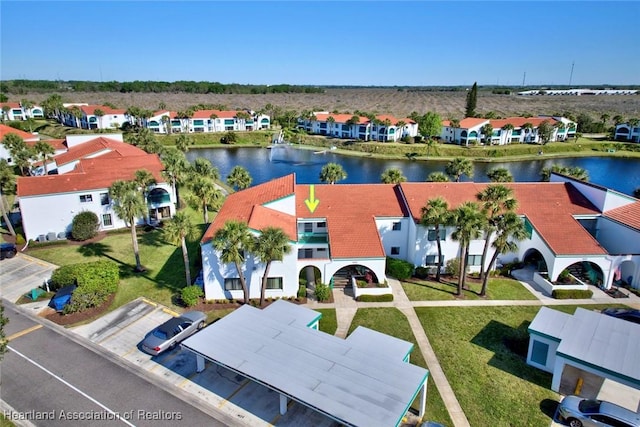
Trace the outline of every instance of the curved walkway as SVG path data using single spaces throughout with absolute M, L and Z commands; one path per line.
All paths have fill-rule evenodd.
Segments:
M 350 326 L 358 308 L 395 307 L 406 316 L 413 333 L 432 377 L 453 422 L 455 427 L 466 427 L 470 425 L 443 371 L 427 337 L 416 313 L 413 307 L 472 306 L 489 306 L 574 305 L 597 304 L 611 304 L 617 302 L 598 288 L 592 288 L 594 294 L 591 299 L 569 300 L 557 300 L 544 293 L 533 281 L 533 270 L 524 269 L 512 272 L 513 277 L 519 280 L 521 284 L 535 296 L 536 300 L 476 300 L 410 301 L 406 295 L 399 280 L 387 278 L 394 296 L 393 302 L 368 303 L 356 302 L 350 289 L 333 289 L 334 303 L 320 303 L 313 301 L 306 304 L 307 308 L 336 308 L 337 328 L 335 335 L 343 338 L 347 336 Z M 640 309 L 640 297 L 630 293 L 630 297 L 619 302 L 632 307 Z

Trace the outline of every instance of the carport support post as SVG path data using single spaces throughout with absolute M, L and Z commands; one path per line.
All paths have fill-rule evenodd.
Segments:
M 286 395 L 282 394 L 280 394 L 280 413 L 281 415 L 285 415 L 287 411 L 287 409 L 288 399 Z
M 426 405 L 427 391 L 427 382 L 426 379 L 422 386 L 422 389 L 420 393 L 420 407 L 418 417 L 421 418 L 424 416 L 425 412 Z
M 197 373 L 201 373 L 205 368 L 205 358 L 200 355 L 196 355 L 196 368 Z

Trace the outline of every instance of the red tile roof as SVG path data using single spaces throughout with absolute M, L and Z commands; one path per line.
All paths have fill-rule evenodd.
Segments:
M 329 117 L 333 117 L 336 123 L 345 123 L 351 119 L 355 114 L 343 114 L 321 113 L 315 113 L 316 119 L 323 122 L 327 120 Z M 382 121 L 388 120 L 394 125 L 398 123 L 399 121 L 403 121 L 407 124 L 412 124 L 416 122 L 409 118 L 400 119 L 390 115 L 377 115 L 376 118 Z M 359 116 L 359 124 L 367 124 L 371 122 L 368 117 L 363 116 Z
M 581 215 L 598 214 L 599 212 L 584 196 L 569 183 L 512 183 L 506 185 L 513 188 L 515 197 L 518 201 L 517 213 L 526 216 L 533 226 L 543 238 L 551 250 L 558 255 L 571 255 L 604 254 L 607 253 L 590 234 L 574 219 L 573 215 Z M 402 183 L 400 185 L 409 205 L 414 220 L 419 220 L 421 209 L 430 198 L 441 196 L 447 200 L 450 208 L 455 208 L 465 201 L 475 201 L 477 193 L 483 190 L 488 184 L 475 183 Z
M 222 228 L 227 220 L 236 220 L 243 221 L 249 224 L 251 220 L 252 214 L 256 205 L 261 206 L 273 201 L 295 194 L 295 174 L 291 174 L 235 193 L 230 194 L 214 220 L 205 232 L 201 240 L 202 244 L 211 240 L 217 230 Z M 262 224 L 262 218 L 256 218 L 253 225 Z M 265 212 L 261 210 L 257 210 L 256 214 L 260 216 Z M 285 231 L 289 230 L 285 227 Z
M 476 118 L 468 117 L 470 118 L 465 118 L 461 120 L 460 119 L 460 124 L 459 128 L 464 129 L 468 129 L 474 127 L 475 127 L 489 121 L 488 119 L 480 118 Z M 452 124 L 450 120 L 444 120 L 443 122 L 442 120 L 442 125 L 448 127 Z
M 640 231 L 640 201 L 638 201 L 633 203 L 620 207 L 607 211 L 602 215 L 604 216 L 624 224 L 636 230 Z
M 2 124 L 0 124 L 0 141 L 8 134 L 15 134 L 21 137 L 25 142 L 32 141 L 39 141 L 39 136 Z
M 64 139 L 48 139 L 43 141 L 45 142 L 52 146 L 56 151 L 61 150 L 66 150 L 67 148 L 66 140 Z
M 13 109 L 14 108 L 18 109 L 22 107 L 21 106 L 20 103 L 16 102 L 6 102 L 4 103 L 0 103 L 0 109 L 6 106 Z
M 230 119 L 236 117 L 239 111 L 235 110 L 227 110 L 223 111 L 219 110 L 200 110 L 193 113 L 192 118 L 197 119 L 209 119 L 212 114 L 215 114 L 219 118 L 225 118 Z
M 498 129 L 503 127 L 507 124 L 510 124 L 514 126 L 514 128 L 521 128 L 525 123 L 529 123 L 533 125 L 533 127 L 538 127 L 543 121 L 547 121 L 552 126 L 558 121 L 551 117 L 531 117 L 527 118 L 521 117 L 510 117 L 512 118 L 500 119 L 494 119 L 490 120 L 490 123 L 494 129 Z
M 297 221 L 295 216 L 290 215 L 259 205 L 255 205 L 253 208 L 249 218 L 248 227 L 254 230 L 262 230 L 268 227 L 278 227 L 284 230 L 291 241 L 297 241 Z
M 17 178 L 17 196 L 22 197 L 102 189 L 110 187 L 115 180 L 131 180 L 135 178 L 135 170 L 145 169 L 152 173 L 158 183 L 166 182 L 161 173 L 164 168 L 157 154 L 148 154 L 143 155 L 113 158 L 106 158 L 100 157 L 81 160 L 73 171 L 65 174 Z
M 103 137 L 99 137 L 73 147 L 66 152 L 60 154 L 54 158 L 58 166 L 64 165 L 80 159 L 95 155 L 101 152 L 106 151 L 115 152 L 121 156 L 139 156 L 146 153 L 144 151 L 127 143 Z
M 84 105 L 79 107 L 81 111 L 82 111 L 87 115 L 94 115 L 97 109 L 101 110 L 105 115 L 114 114 L 125 114 L 127 109 L 115 109 L 108 106 L 100 105 Z
M 161 117 L 166 115 L 169 116 L 170 119 L 176 118 L 178 112 L 166 110 L 159 110 L 153 113 L 153 117 L 159 116 Z

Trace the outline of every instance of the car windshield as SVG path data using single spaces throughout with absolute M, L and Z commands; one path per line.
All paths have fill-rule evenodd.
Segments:
M 167 340 L 168 338 L 167 334 L 165 332 L 158 329 L 157 329 L 153 331 L 153 336 L 163 340 Z
M 587 400 L 585 399 L 580 402 L 578 406 L 579 410 L 583 413 L 598 413 L 600 409 L 600 401 L 596 400 Z

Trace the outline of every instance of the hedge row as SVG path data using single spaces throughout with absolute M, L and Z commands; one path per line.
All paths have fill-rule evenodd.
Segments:
M 567 290 L 562 289 L 558 290 L 554 290 L 552 293 L 552 297 L 556 299 L 588 299 L 592 297 L 593 293 L 591 290 Z
M 406 261 L 388 257 L 386 259 L 386 274 L 399 280 L 404 280 L 408 279 L 413 276 L 414 269 L 414 265 Z
M 375 295 L 370 295 L 364 294 L 366 295 L 360 295 L 356 300 L 360 302 L 389 302 L 393 301 L 393 295 L 391 294 Z

